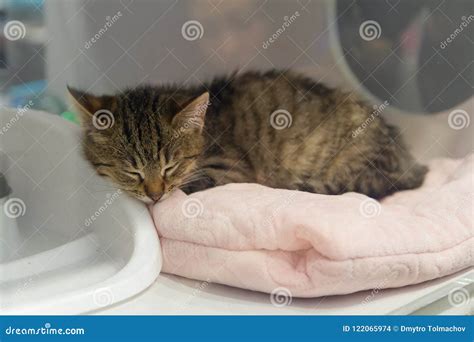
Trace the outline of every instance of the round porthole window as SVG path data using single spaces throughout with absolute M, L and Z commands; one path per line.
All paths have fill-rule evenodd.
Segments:
M 474 8 L 472 0 L 418 0 L 377 1 L 369 0 L 339 0 L 335 2 L 333 11 L 337 36 L 336 40 L 352 78 L 370 94 L 379 100 L 388 102 L 402 111 L 418 113 L 434 113 L 452 108 L 473 96 L 474 78 Z

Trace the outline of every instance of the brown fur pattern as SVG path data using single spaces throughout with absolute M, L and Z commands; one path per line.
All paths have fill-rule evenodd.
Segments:
M 83 144 L 86 157 L 100 174 L 110 177 L 117 185 L 139 199 L 149 202 L 157 200 L 176 187 L 192 192 L 233 182 L 253 182 L 276 188 L 284 188 L 326 194 L 339 194 L 350 191 L 361 192 L 377 199 L 399 190 L 416 188 L 422 184 L 427 169 L 416 162 L 407 150 L 396 128 L 387 125 L 379 115 L 374 115 L 373 110 L 353 95 L 330 89 L 310 79 L 291 72 L 270 71 L 266 73 L 249 72 L 215 80 L 201 87 L 145 86 L 127 90 L 114 96 L 98 97 L 72 89 L 70 91 L 82 113 L 84 128 Z M 100 111 L 109 110 L 115 123 L 107 129 L 97 129 L 93 123 Z

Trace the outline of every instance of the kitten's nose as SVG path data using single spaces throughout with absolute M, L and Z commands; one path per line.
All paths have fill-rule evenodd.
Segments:
M 161 192 L 148 192 L 146 193 L 149 198 L 156 202 L 157 201 L 162 197 L 163 193 Z
M 145 192 L 148 197 L 155 202 L 159 200 L 163 195 L 165 191 L 165 185 L 162 178 L 161 178 L 160 174 L 155 173 L 151 173 L 146 177 L 145 182 Z
M 164 191 L 164 185 L 162 182 L 156 181 L 151 183 L 145 184 L 145 189 L 144 189 L 147 196 L 154 201 L 158 201 L 163 195 Z

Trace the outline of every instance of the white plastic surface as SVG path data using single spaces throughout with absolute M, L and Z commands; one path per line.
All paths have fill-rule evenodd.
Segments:
M 56 116 L 40 112 L 28 111 L 23 115 L 13 110 L 0 110 L 0 126 L 9 128 L 0 138 L 0 172 L 4 173 L 13 191 L 10 197 L 23 201 L 23 214 L 15 218 L 3 217 L 0 233 L 0 314 L 76 314 L 98 309 L 135 295 L 150 285 L 158 276 L 161 266 L 161 255 L 158 238 L 151 218 L 145 206 L 113 188 L 96 175 L 80 154 L 79 133 L 78 127 Z M 16 224 L 4 224 L 5 219 L 16 220 Z M 15 117 L 19 120 L 11 121 Z
M 192 280 L 170 275 L 161 274 L 152 286 L 142 293 L 122 303 L 94 312 L 101 315 L 258 315 L 393 315 L 424 314 L 474 314 L 474 270 L 471 268 L 450 276 L 419 284 L 400 288 L 366 291 L 347 295 L 331 296 L 316 298 L 281 298 L 273 304 L 270 294 L 256 292 L 215 284 Z M 444 308 L 440 306 L 439 302 L 445 302 Z

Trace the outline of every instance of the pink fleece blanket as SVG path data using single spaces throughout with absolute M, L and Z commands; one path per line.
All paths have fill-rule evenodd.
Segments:
M 430 163 L 430 171 L 422 188 L 397 193 L 379 202 L 357 193 L 330 196 L 270 188 L 255 184 L 229 184 L 187 196 L 181 192 L 175 192 L 167 199 L 151 209 L 160 236 L 164 261 L 163 272 L 206 281 L 266 292 L 271 292 L 282 288 L 292 296 L 309 297 L 350 293 L 367 289 L 396 287 L 418 283 L 450 274 L 473 265 L 474 240 L 473 235 L 473 155 L 461 160 L 435 160 Z

